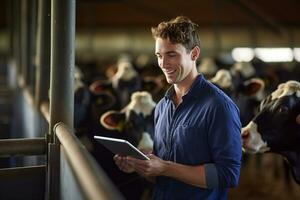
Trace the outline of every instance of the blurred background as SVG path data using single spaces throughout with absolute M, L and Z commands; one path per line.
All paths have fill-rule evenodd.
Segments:
M 189 0 L 183 1 L 177 0 L 78 0 L 75 3 L 76 14 L 75 41 L 75 64 L 80 72 L 80 79 L 88 87 L 97 80 L 110 80 L 118 70 L 118 65 L 123 61 L 130 62 L 136 71 L 142 76 L 158 77 L 162 74 L 158 69 L 154 52 L 154 41 L 151 35 L 151 27 L 180 15 L 186 16 L 199 25 L 199 34 L 201 42 L 201 54 L 197 64 L 199 72 L 204 74 L 209 79 L 214 76 L 219 69 L 229 70 L 231 74 L 240 73 L 247 73 L 248 68 L 243 65 L 236 68 L 236 63 L 247 63 L 251 71 L 249 77 L 260 77 L 265 83 L 265 95 L 270 94 L 281 82 L 300 79 L 300 0 Z M 22 70 L 27 72 L 26 84 L 31 94 L 37 92 L 35 75 L 37 71 L 37 56 L 42 48 L 37 41 L 38 33 L 38 11 L 39 5 L 37 0 L 2 0 L 0 8 L 0 82 L 5 87 L 18 88 L 18 84 L 22 85 L 22 81 L 17 81 L 18 70 L 12 67 L 27 62 Z M 244 154 L 239 187 L 230 190 L 229 198 L 234 200 L 243 199 L 247 200 L 272 199 L 300 199 L 300 187 L 294 181 L 282 157 L 273 154 L 255 155 L 248 155 Z M 15 113 L 30 112 L 23 107 L 13 107 L 17 103 L 11 99 L 17 95 L 13 92 L 2 89 L 1 106 L 1 131 L 7 133 L 3 138 L 8 138 L 12 135 L 20 137 L 18 130 L 24 130 L 30 132 L 41 131 L 35 126 L 28 127 L 28 122 Z M 89 132 L 102 130 L 95 123 L 91 125 L 85 122 L 76 124 L 75 128 L 78 138 Z M 135 199 L 130 183 L 123 182 L 118 184 L 119 179 L 111 175 L 111 179 L 128 199 Z M 159 91 L 152 92 L 153 98 L 156 103 L 167 87 L 162 86 Z M 15 59 L 19 48 L 28 58 Z M 108 107 L 96 114 L 96 120 L 99 124 L 99 117 Z M 243 107 L 247 113 L 251 108 L 255 114 L 257 108 Z M 105 171 L 113 166 L 101 163 Z M 249 123 L 249 118 L 244 118 L 243 125 Z M 141 198 L 147 199 L 148 194 L 143 193 Z M 143 182 L 143 188 L 152 188 Z M 97 152 L 91 152 L 97 160 Z M 50 37 L 46 38 L 46 42 L 50 43 Z M 91 144 L 82 142 L 89 148 Z M 50 10 L 47 15 L 50 21 Z M 49 82 L 45 90 L 49 89 Z M 137 177 L 132 178 L 133 183 Z M 51 32 L 49 27 L 46 31 Z M 122 107 L 112 107 L 121 109 Z

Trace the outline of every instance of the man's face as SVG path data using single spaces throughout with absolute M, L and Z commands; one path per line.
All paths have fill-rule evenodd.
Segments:
M 186 78 L 193 68 L 194 67 L 191 52 L 187 52 L 185 47 L 181 44 L 174 44 L 169 41 L 170 40 L 159 38 L 156 39 L 155 48 L 155 53 L 157 57 L 159 66 L 162 70 L 165 75 L 166 79 L 169 84 L 175 84 L 179 83 Z

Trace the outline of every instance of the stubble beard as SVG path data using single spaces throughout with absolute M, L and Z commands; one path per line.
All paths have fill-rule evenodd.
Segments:
M 173 74 L 171 75 L 173 76 L 167 76 L 169 75 L 165 74 L 166 79 L 169 84 L 175 84 L 181 81 L 180 78 L 181 80 L 181 70 L 182 72 L 181 68 L 175 70 L 177 71 Z M 174 79 L 175 77 L 175 81 Z

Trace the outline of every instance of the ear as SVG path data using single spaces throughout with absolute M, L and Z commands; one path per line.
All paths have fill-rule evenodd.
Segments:
M 103 91 L 112 90 L 112 86 L 111 82 L 109 82 L 105 80 L 96 80 L 98 81 L 94 81 L 89 87 L 90 92 L 95 95 L 102 93 Z
M 244 83 L 244 88 L 242 92 L 246 95 L 249 96 L 253 96 L 257 94 L 264 89 L 265 85 L 263 80 L 259 78 L 254 78 L 249 80 Z
M 107 111 L 101 116 L 100 121 L 101 125 L 107 129 L 110 130 L 119 130 L 117 131 L 122 132 L 124 128 L 125 122 L 125 113 L 123 113 L 116 111 Z
M 300 125 L 300 113 L 296 118 L 296 123 Z
M 195 61 L 199 58 L 200 54 L 200 47 L 196 46 L 191 50 L 191 58 L 194 62 Z

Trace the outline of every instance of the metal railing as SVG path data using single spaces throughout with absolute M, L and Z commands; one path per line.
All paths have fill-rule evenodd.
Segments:
M 84 147 L 79 141 L 73 133 L 66 125 L 59 121 L 54 127 L 54 132 L 59 140 L 61 144 L 61 148 L 63 148 L 69 161 L 69 163 L 72 168 L 85 197 L 92 200 L 95 199 L 123 199 L 119 192 L 117 191 L 103 171 L 102 171 L 94 160 Z
M 47 102 L 42 102 L 40 108 L 42 114 L 48 123 L 49 125 L 50 120 L 49 107 L 49 103 Z
M 2 157 L 18 155 L 45 155 L 46 151 L 46 142 L 45 138 L 23 138 L 19 139 L 1 139 L 0 142 L 0 156 Z

